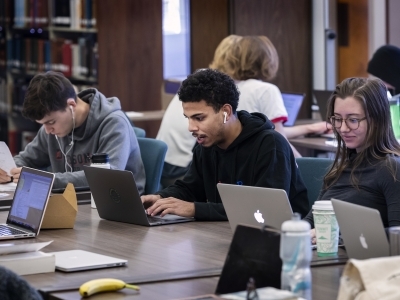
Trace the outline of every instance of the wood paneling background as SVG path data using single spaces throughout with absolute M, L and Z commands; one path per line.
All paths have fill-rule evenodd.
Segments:
M 162 0 L 100 0 L 98 4 L 98 33 L 99 55 L 99 90 L 108 97 L 115 96 L 121 100 L 123 111 L 141 111 L 161 109 L 161 86 L 163 78 L 162 29 Z M 155 137 L 158 131 L 160 121 L 152 122 L 148 121 L 135 124 L 145 129 L 148 137 Z
M 307 0 L 217 0 L 211 1 L 191 0 L 192 23 L 192 69 L 208 66 L 212 59 L 216 47 L 223 38 L 230 34 L 247 35 L 264 35 L 271 39 L 277 49 L 280 59 L 280 65 L 277 77 L 271 82 L 278 86 L 282 91 L 302 92 L 308 94 L 298 118 L 306 118 L 310 117 L 312 75 L 311 62 L 311 1 Z M 224 24 L 227 20 L 229 27 Z
M 299 113 L 299 118 L 307 118 L 311 116 L 311 97 L 312 77 L 311 61 L 312 57 L 311 44 L 312 40 L 311 33 L 311 19 L 312 21 L 311 1 L 307 0 L 232 0 L 231 11 L 231 32 L 235 34 L 244 35 L 265 35 L 270 39 L 276 48 L 280 59 L 279 69 L 276 78 L 271 82 L 278 86 L 281 91 L 301 92 L 308 94 Z
M 339 84 L 343 79 L 350 77 L 367 77 L 368 54 L 368 0 L 338 0 L 339 5 L 347 10 L 347 14 L 339 14 L 338 17 L 338 24 L 343 23 L 348 23 L 347 32 L 340 32 L 346 28 L 339 30 L 339 34 L 343 34 L 347 36 L 347 44 L 341 45 L 339 43 L 338 55 L 339 59 L 338 74 L 338 80 Z M 340 19 L 347 16 L 347 20 L 342 20 Z M 339 40 L 342 38 L 339 35 Z
M 190 0 L 190 15 L 191 37 L 191 68 L 192 72 L 200 68 L 206 68 L 211 63 L 216 48 L 223 38 L 229 35 L 229 17 L 228 0 Z

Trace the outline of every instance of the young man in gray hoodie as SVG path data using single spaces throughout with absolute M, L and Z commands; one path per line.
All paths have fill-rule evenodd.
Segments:
M 92 88 L 82 91 L 77 95 L 71 83 L 62 73 L 54 72 L 49 72 L 42 74 L 38 74 L 31 80 L 25 96 L 22 115 L 42 125 L 33 141 L 28 144 L 24 150 L 14 157 L 15 162 L 18 167 L 11 170 L 12 178 L 0 169 L 0 183 L 18 181 L 21 167 L 43 168 L 50 167 L 50 171 L 56 174 L 53 188 L 63 188 L 70 182 L 76 187 L 88 185 L 82 166 L 90 164 L 90 158 L 93 153 L 107 153 L 109 156 L 111 168 L 132 171 L 140 194 L 144 193 L 145 179 L 145 173 L 136 136 L 130 123 L 121 108 L 120 101 L 115 97 L 107 98 L 96 89 Z

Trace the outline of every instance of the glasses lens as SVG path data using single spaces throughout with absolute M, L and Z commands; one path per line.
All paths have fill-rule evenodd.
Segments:
M 350 129 L 354 130 L 358 129 L 359 125 L 359 120 L 353 118 L 345 119 L 333 117 L 331 117 L 331 123 L 335 128 L 340 129 L 342 125 L 343 121 L 345 122 L 347 127 Z

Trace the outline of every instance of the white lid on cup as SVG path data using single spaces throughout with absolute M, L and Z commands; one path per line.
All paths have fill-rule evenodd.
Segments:
M 313 210 L 332 210 L 333 212 L 333 207 L 331 201 L 329 200 L 321 200 L 319 201 L 315 201 L 312 207 Z

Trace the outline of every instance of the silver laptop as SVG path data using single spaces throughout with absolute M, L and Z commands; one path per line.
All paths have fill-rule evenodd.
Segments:
M 265 188 L 248 186 L 217 183 L 217 187 L 223 204 L 232 230 L 233 232 L 235 230 L 237 225 L 241 224 L 254 226 L 267 225 L 280 229 L 283 222 L 291 219 L 293 212 L 289 201 L 286 192 L 280 189 Z
M 349 258 L 362 259 L 389 256 L 389 244 L 382 221 L 381 216 L 378 210 L 358 205 L 335 199 L 331 199 L 344 243 Z
M 54 180 L 54 174 L 47 172 L 25 167 L 22 167 L 19 180 L 16 187 L 11 206 L 7 219 L 6 224 L 0 224 L 0 240 L 7 239 L 11 239 L 35 237 L 39 234 L 40 229 L 50 195 Z
M 86 251 L 82 250 L 70 250 L 66 251 L 61 251 L 49 253 L 55 255 L 55 259 L 56 269 L 61 271 L 68 272 L 80 271 L 87 270 L 112 267 L 123 266 L 127 266 L 127 260 L 117 258 Z
M 123 170 L 119 170 L 103 169 L 94 167 L 84 166 L 84 171 L 100 217 L 108 220 L 128 223 L 146 226 L 151 226 L 185 222 L 194 221 L 194 218 L 189 218 L 168 214 L 163 217 L 157 216 L 151 216 L 147 215 L 139 194 L 132 172 Z
M 281 92 L 282 96 L 285 108 L 286 108 L 288 115 L 288 119 L 284 124 L 284 126 L 294 126 L 297 119 L 298 114 L 301 108 L 305 95 L 306 94 L 298 93 L 293 93 Z

